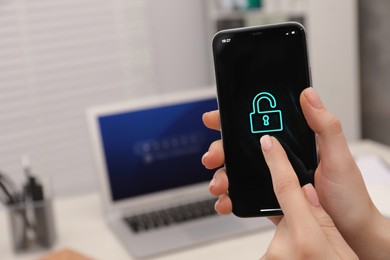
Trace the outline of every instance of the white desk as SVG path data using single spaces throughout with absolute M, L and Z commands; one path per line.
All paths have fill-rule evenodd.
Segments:
M 58 198 L 55 202 L 55 212 L 58 240 L 55 247 L 52 250 L 67 248 L 73 249 L 79 252 L 95 259 L 132 259 L 119 241 L 110 230 L 104 221 L 100 209 L 99 198 L 98 194 L 89 194 L 81 196 L 62 198 Z M 267 248 L 269 243 L 273 236 L 273 229 L 264 232 L 226 239 L 212 243 L 176 252 L 159 257 L 158 259 L 168 259 L 172 260 L 179 259 L 257 259 L 264 253 Z M 8 227 L 8 220 L 4 209 L 0 214 L 0 258 L 10 260 L 34 259 L 49 252 L 44 252 L 32 254 L 15 256 L 11 250 L 11 244 Z M 370 141 L 363 141 L 350 144 L 351 150 L 355 156 L 374 154 L 382 157 L 386 162 L 390 164 L 390 148 L 380 144 Z M 387 198 L 390 198 L 390 187 L 371 187 L 367 186 L 374 201 L 383 213 L 390 216 L 390 203 Z

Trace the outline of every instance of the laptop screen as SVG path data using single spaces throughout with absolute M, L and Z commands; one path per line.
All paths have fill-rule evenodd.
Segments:
M 212 141 L 220 139 L 219 132 L 207 129 L 202 122 L 202 113 L 217 109 L 217 103 L 216 98 L 188 102 L 114 114 L 99 117 L 99 123 L 112 199 L 116 201 L 146 194 L 184 186 L 210 180 L 214 172 L 205 169 L 201 162 L 201 157 L 207 150 Z

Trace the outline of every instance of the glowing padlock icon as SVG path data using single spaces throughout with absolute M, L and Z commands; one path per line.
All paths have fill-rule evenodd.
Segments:
M 260 107 L 260 101 L 264 99 L 269 102 L 270 109 L 274 109 L 276 106 L 276 101 L 273 95 L 267 92 L 262 92 L 258 94 L 253 98 L 253 112 L 251 112 L 249 116 L 250 118 L 250 123 L 251 133 L 255 133 L 278 132 L 283 130 L 282 113 L 280 110 L 265 110 L 263 111 Z

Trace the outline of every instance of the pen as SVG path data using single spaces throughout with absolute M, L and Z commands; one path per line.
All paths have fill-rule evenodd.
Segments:
M 5 197 L 4 199 L 2 196 L 1 201 L 7 206 L 13 204 L 15 204 L 17 201 L 17 194 L 15 190 L 15 188 L 12 182 L 4 176 L 6 175 L 1 172 L 0 173 L 0 189 L 4 195 Z

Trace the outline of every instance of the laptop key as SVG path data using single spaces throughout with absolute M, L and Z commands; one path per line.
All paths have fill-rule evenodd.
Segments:
M 149 230 L 159 228 L 177 223 L 181 223 L 187 221 L 205 217 L 216 214 L 214 206 L 216 198 L 209 199 L 200 201 L 178 206 L 146 213 L 124 217 L 124 220 L 128 225 L 132 231 L 136 233 L 140 232 L 144 232 Z

